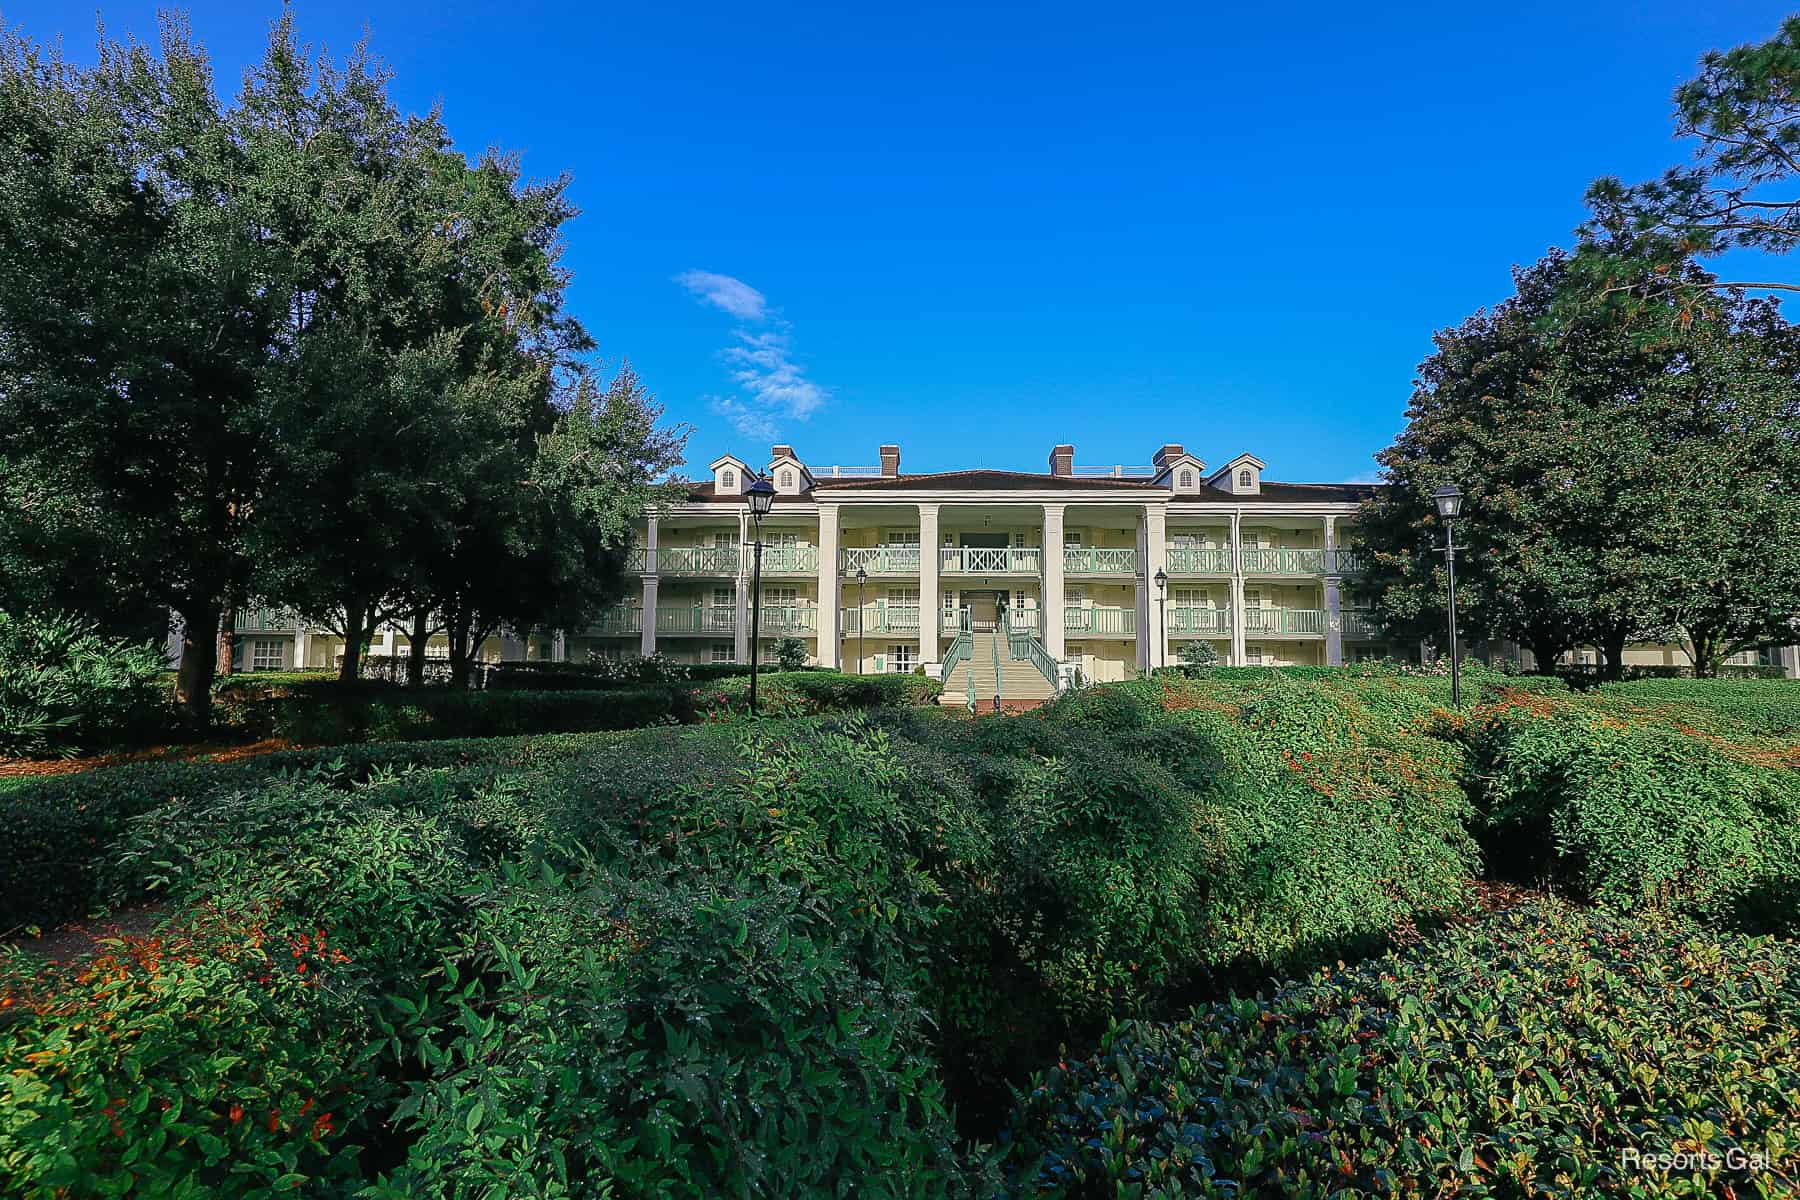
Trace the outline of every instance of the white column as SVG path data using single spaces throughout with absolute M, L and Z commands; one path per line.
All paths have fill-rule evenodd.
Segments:
M 1244 583 L 1242 572 L 1241 529 L 1241 513 L 1232 513 L 1230 528 L 1230 542 L 1232 573 L 1230 582 L 1231 612 L 1231 640 L 1230 665 L 1241 666 L 1246 664 Z
M 1061 663 L 1066 653 L 1064 604 L 1065 598 L 1064 518 L 1065 506 L 1061 504 L 1044 504 L 1042 516 L 1043 561 L 1041 613 L 1043 643 L 1050 658 Z
M 739 663 L 749 663 L 749 633 L 750 575 L 755 551 L 750 544 L 751 535 L 748 511 L 738 514 L 739 536 L 739 550 L 735 584 L 734 660 Z
M 1800 645 L 1784 647 L 1782 654 L 1786 676 L 1790 679 L 1800 679 Z
M 553 633 L 552 646 L 552 660 L 556 662 L 568 662 L 568 650 L 566 633 L 560 629 Z
M 1329 666 L 1343 666 L 1343 627 L 1341 581 L 1336 560 L 1335 516 L 1327 514 L 1324 518 L 1324 574 L 1323 585 L 1326 616 L 1326 659 Z
M 642 581 L 642 630 L 640 638 L 640 654 L 647 657 L 656 653 L 657 647 L 655 614 L 657 609 L 658 577 L 653 574 L 646 574 Z
M 294 642 L 294 660 L 292 666 L 294 670 L 303 670 L 307 668 L 310 645 L 309 640 L 309 630 L 304 620 L 296 619 Z
M 1154 668 L 1167 667 L 1169 659 L 1166 634 L 1167 588 L 1157 589 L 1154 580 L 1159 571 L 1166 571 L 1166 510 L 1160 506 L 1146 506 L 1145 533 L 1146 552 L 1142 560 L 1151 610 L 1147 631 L 1154 649 L 1149 664 Z M 1141 640 L 1145 631 L 1140 631 Z
M 942 649 L 940 624 L 941 602 L 939 578 L 940 555 L 939 506 L 935 504 L 919 504 L 918 509 L 920 561 L 919 576 L 921 662 L 940 663 Z
M 840 666 L 839 621 L 839 514 L 836 504 L 820 504 L 819 527 L 819 611 L 817 643 L 819 665 L 834 668 Z
M 658 586 L 658 519 L 651 515 L 646 522 L 644 574 L 642 578 L 641 619 L 640 654 L 647 657 L 656 653 L 657 648 L 656 631 L 656 613 Z
M 1149 672 L 1151 663 L 1150 650 L 1155 634 L 1153 622 L 1154 606 L 1150 593 L 1154 589 L 1144 569 L 1149 559 L 1145 510 L 1140 510 L 1137 517 L 1135 547 L 1138 566 L 1135 575 L 1135 662 L 1140 671 Z

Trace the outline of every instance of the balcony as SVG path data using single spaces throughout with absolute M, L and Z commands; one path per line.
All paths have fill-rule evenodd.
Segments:
M 645 574 L 648 557 L 647 549 L 641 546 L 632 546 L 626 550 L 625 569 L 629 574 Z
M 656 552 L 657 571 L 660 575 L 679 576 L 735 576 L 739 568 L 739 547 L 733 544 L 724 546 L 660 547 Z
M 918 636 L 921 626 L 921 610 L 918 604 L 891 604 L 879 601 L 863 608 L 844 608 L 843 613 L 843 633 L 851 637 L 868 634 L 898 634 Z
M 1365 565 L 1365 557 L 1360 551 L 1339 548 L 1328 552 L 1328 567 L 1336 574 L 1354 574 L 1362 572 Z
M 641 607 L 631 606 L 618 606 L 604 611 L 593 625 L 587 631 L 590 636 L 616 636 L 638 634 L 642 632 L 643 624 Z
M 281 608 L 240 609 L 234 614 L 233 627 L 235 633 L 256 633 L 265 632 L 293 634 L 295 630 L 298 616 L 290 609 Z
M 1232 573 L 1231 553 L 1230 549 L 1175 546 L 1168 549 L 1166 571 L 1172 575 L 1228 575 Z
M 1245 575 L 1282 576 L 1320 575 L 1324 570 L 1327 552 L 1322 549 L 1245 548 L 1241 550 L 1242 570 Z
M 733 635 L 736 627 L 736 607 L 710 606 L 682 607 L 658 607 L 655 616 L 655 632 L 659 635 Z
M 1342 630 L 1344 638 L 1356 640 L 1384 640 L 1385 632 L 1373 613 L 1366 610 L 1343 610 L 1342 615 Z
M 1067 575 L 1093 576 L 1098 575 L 1135 575 L 1138 568 L 1137 551 L 1133 548 L 1112 548 L 1071 546 L 1064 549 L 1064 570 Z
M 1037 575 L 1041 569 L 1042 551 L 1037 547 L 943 547 L 940 552 L 940 572 L 945 575 L 995 575 L 1022 574 Z
M 813 605 L 765 605 L 760 608 L 758 616 L 759 625 L 758 636 L 811 636 L 817 633 L 818 609 Z
M 1099 606 L 1071 606 L 1064 609 L 1064 634 L 1086 637 L 1135 637 L 1136 610 L 1132 608 Z
M 883 575 L 897 575 L 916 576 L 920 571 L 921 553 L 917 545 L 895 545 L 849 548 L 840 551 L 842 575 L 854 577 L 859 569 L 872 576 Z
M 1323 610 L 1264 607 L 1249 607 L 1244 610 L 1245 630 L 1246 636 L 1256 637 L 1269 636 L 1323 636 L 1326 631 L 1327 615 Z
M 765 574 L 812 574 L 817 572 L 820 560 L 817 546 L 792 544 L 788 545 L 766 545 L 763 550 L 761 570 Z
M 1167 630 L 1170 637 L 1229 637 L 1231 630 L 1231 609 L 1196 606 L 1170 607 L 1167 611 Z

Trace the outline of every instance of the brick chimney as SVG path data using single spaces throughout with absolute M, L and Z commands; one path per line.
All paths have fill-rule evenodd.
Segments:
M 771 451 L 771 455 L 772 459 L 777 459 L 783 457 L 797 458 L 792 445 L 777 444 L 772 446 Z
M 1054 446 L 1049 456 L 1050 474 L 1057 476 L 1073 476 L 1074 458 L 1074 449 L 1072 445 L 1065 444 Z
M 883 478 L 894 478 L 899 475 L 900 457 L 900 446 L 891 444 L 879 446 L 881 474 Z
M 1163 445 L 1153 456 L 1153 465 L 1158 472 L 1162 471 L 1172 462 L 1184 454 L 1184 447 L 1179 444 L 1169 443 Z

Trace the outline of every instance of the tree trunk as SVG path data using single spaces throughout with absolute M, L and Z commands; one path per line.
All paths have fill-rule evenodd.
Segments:
M 210 723 L 211 691 L 217 663 L 220 617 L 219 609 L 216 605 L 197 606 L 181 611 L 183 622 L 182 646 L 176 686 L 176 701 L 188 717 L 202 730 Z
M 1534 657 L 1534 674 L 1549 675 L 1554 674 L 1557 661 L 1566 648 L 1557 638 L 1545 638 L 1527 643 Z
M 1601 658 L 1600 676 L 1603 680 L 1615 681 L 1623 677 L 1623 653 L 1628 639 L 1627 632 L 1623 627 L 1604 630 L 1596 640 L 1596 647 Z
M 407 684 L 412 687 L 423 686 L 426 661 L 426 649 L 429 636 L 429 613 L 421 610 L 414 615 L 409 635 L 409 648 L 407 670 Z
M 1716 676 L 1720 662 L 1724 656 L 1721 652 L 1722 638 L 1712 630 L 1691 627 L 1684 630 L 1688 638 L 1691 663 L 1695 678 L 1710 678 Z
M 451 687 L 461 689 L 468 688 L 471 675 L 470 629 L 472 618 L 460 614 L 447 618 L 446 631 Z
M 345 606 L 345 646 L 339 676 L 340 683 L 353 684 L 359 679 L 363 646 L 366 634 L 367 613 L 361 604 L 350 604 Z

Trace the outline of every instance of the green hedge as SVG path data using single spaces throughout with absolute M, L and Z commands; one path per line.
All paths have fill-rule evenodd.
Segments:
M 335 744 L 351 742 L 477 737 L 625 729 L 695 720 L 695 711 L 685 688 L 649 685 L 596 692 L 562 691 L 464 691 L 447 689 L 323 691 L 271 698 L 247 705 L 237 718 L 241 728 L 254 737 L 275 737 L 303 744 Z
M 943 684 L 919 675 L 849 675 L 831 670 L 758 673 L 759 712 L 790 716 L 814 715 L 930 704 L 943 692 Z M 697 686 L 693 697 L 700 711 L 733 712 L 747 708 L 749 677 L 735 677 Z
M 595 754 L 617 742 L 623 754 L 665 761 L 675 754 L 671 729 L 627 735 L 596 733 L 350 745 L 276 753 L 228 763 L 153 762 L 25 781 L 0 796 L 0 931 L 27 924 L 46 928 L 88 913 L 95 904 L 99 867 L 130 819 L 171 803 L 205 805 L 262 788 L 281 775 L 329 766 L 337 777 L 351 783 L 393 769 L 454 767 L 535 768 Z
M 1790 942 L 1714 936 L 1680 921 L 1623 919 L 1543 901 L 1469 928 L 1453 929 L 1405 953 L 1320 973 L 1271 997 L 1235 997 L 1201 1008 L 1178 1024 L 1126 1024 L 1108 1032 L 1096 1053 L 1049 1070 L 1024 1095 L 1011 1130 L 1012 1196 L 1190 1197 L 1404 1195 L 1589 1197 L 1707 1195 L 1791 1195 L 1800 1125 L 1800 951 Z M 1761 1156 L 1774 1169 L 1658 1172 L 1647 1156 L 1676 1152 L 1688 1138 L 1690 1150 Z
M 1532 883 L 1548 878 L 1580 894 L 1619 907 L 1671 906 L 1735 916 L 1753 924 L 1791 925 L 1800 915 L 1800 720 L 1800 690 L 1774 684 L 1668 680 L 1617 685 L 1570 697 L 1515 694 L 1473 713 L 1465 733 L 1476 759 L 1470 777 L 1477 795 L 1482 839 L 1496 873 Z

